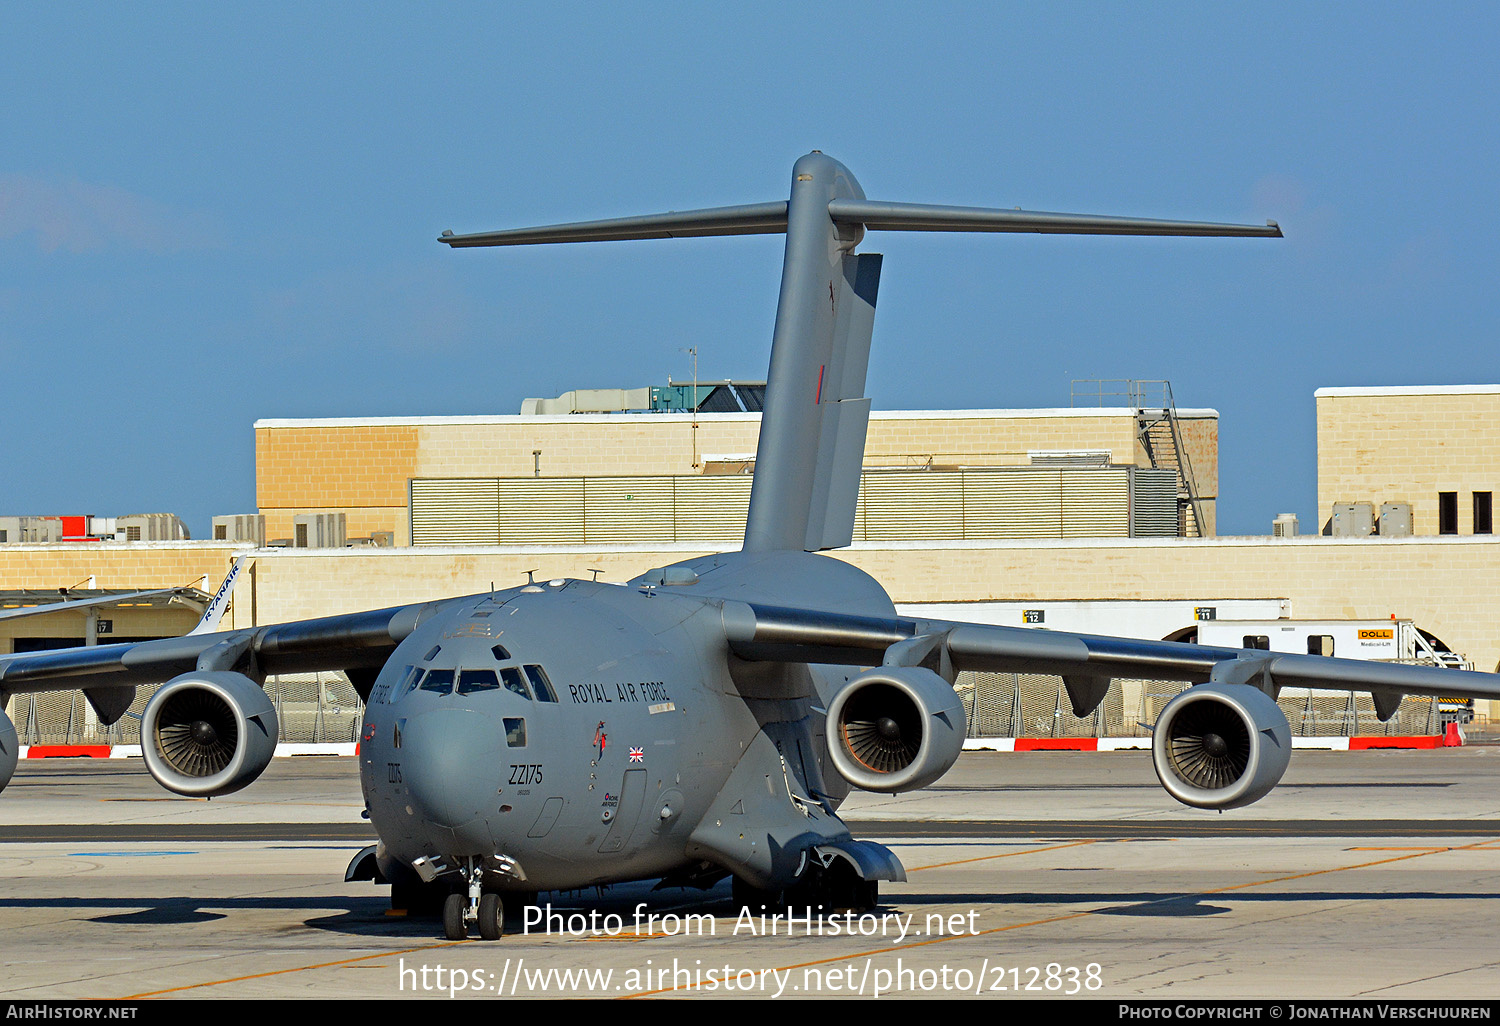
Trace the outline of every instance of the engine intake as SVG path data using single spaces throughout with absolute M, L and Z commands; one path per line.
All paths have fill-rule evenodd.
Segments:
M 828 735 L 831 758 L 841 775 L 853 785 L 869 791 L 893 793 L 918 789 L 935 781 L 953 765 L 962 749 L 966 728 L 964 709 L 952 687 L 931 670 L 915 667 L 885 667 L 862 675 L 840 691 L 828 708 Z
M 232 793 L 252 783 L 270 763 L 279 736 L 274 704 L 260 687 L 242 674 L 224 671 L 197 671 L 176 677 L 156 691 L 143 711 L 141 729 L 143 755 L 149 772 L 163 787 L 180 794 L 211 797 Z
M 1229 809 L 1251 804 L 1267 794 L 1280 780 L 1289 763 L 1291 748 L 1290 727 L 1278 704 L 1257 688 L 1246 685 L 1209 683 L 1189 688 L 1168 703 L 1157 720 L 1152 743 L 1154 767 L 1161 783 L 1171 796 L 1187 805 L 1211 809 Z

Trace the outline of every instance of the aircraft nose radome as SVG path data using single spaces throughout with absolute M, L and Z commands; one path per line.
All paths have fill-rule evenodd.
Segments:
M 490 811 L 496 791 L 499 766 L 493 752 L 497 739 L 504 736 L 499 725 L 483 714 L 467 710 L 438 710 L 419 715 L 408 722 L 402 736 L 402 775 L 415 810 L 426 821 L 451 829 L 461 828 Z

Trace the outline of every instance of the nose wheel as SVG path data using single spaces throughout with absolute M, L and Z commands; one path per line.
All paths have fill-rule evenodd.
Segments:
M 471 925 L 477 929 L 481 938 L 487 940 L 499 940 L 503 934 L 504 920 L 504 906 L 499 892 L 482 890 L 483 867 L 476 860 L 469 858 L 461 872 L 467 883 L 466 891 L 455 891 L 449 894 L 444 902 L 442 915 L 445 935 L 448 940 L 457 941 L 467 939 Z
M 453 892 L 446 898 L 443 908 L 443 922 L 445 935 L 448 940 L 457 941 L 466 939 L 468 935 L 468 926 L 469 904 L 464 894 Z

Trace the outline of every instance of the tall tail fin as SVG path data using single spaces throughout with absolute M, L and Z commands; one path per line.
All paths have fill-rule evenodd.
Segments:
M 205 609 L 197 625 L 189 632 L 189 636 L 215 632 L 223 614 L 227 607 L 232 596 L 234 585 L 246 557 L 241 556 L 236 558 L 222 583 Z
M 786 232 L 787 243 L 744 547 L 748 552 L 842 547 L 851 541 L 870 403 L 863 395 L 881 258 L 874 254 L 852 254 L 866 230 L 1025 232 L 1072 234 L 1281 237 L 1280 227 L 1144 219 L 869 201 L 847 167 L 815 150 L 796 161 L 789 201 L 698 210 L 465 235 L 444 232 L 439 240 L 452 248 Z

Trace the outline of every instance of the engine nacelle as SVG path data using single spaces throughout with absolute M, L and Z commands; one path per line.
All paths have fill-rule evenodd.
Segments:
M 3 702 L 0 702 L 0 792 L 9 783 L 17 766 L 19 754 L 19 745 L 17 733 L 11 721 L 4 711 Z
M 1291 736 L 1287 719 L 1275 701 L 1253 686 L 1210 682 L 1186 690 L 1168 703 L 1156 721 L 1152 745 L 1154 766 L 1160 781 L 1170 795 L 1187 805 L 1211 809 L 1237 808 L 1258 801 L 1278 783 L 1290 762 Z
M 174 678 L 155 692 L 142 713 L 141 733 L 143 755 L 149 772 L 163 787 L 183 795 L 212 797 L 232 793 L 252 783 L 268 765 L 278 741 L 278 725 L 274 705 L 264 691 L 245 675 L 225 671 L 196 671 Z
M 953 688 L 932 670 L 918 667 L 883 667 L 857 677 L 838 693 L 828 708 L 827 735 L 831 757 L 840 774 L 853 785 L 869 791 L 893 793 L 919 789 L 935 781 L 953 765 L 961 751 L 966 732 L 964 708 Z

